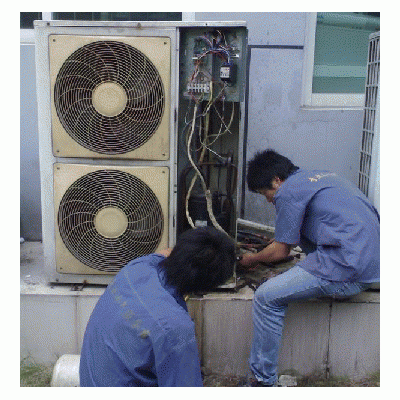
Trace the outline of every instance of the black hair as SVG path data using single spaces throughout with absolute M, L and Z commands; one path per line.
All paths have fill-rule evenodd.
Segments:
M 218 230 L 212 227 L 198 227 L 184 232 L 179 237 L 169 256 L 162 261 L 160 265 L 165 271 L 167 283 L 176 287 L 179 293 L 184 294 L 195 292 L 200 292 L 209 291 L 226 282 L 233 274 L 235 258 L 235 248 L 233 240 L 225 233 Z
M 285 180 L 300 167 L 295 166 L 288 158 L 279 154 L 272 149 L 268 149 L 257 153 L 248 163 L 247 178 L 248 189 L 253 192 L 256 192 L 261 189 L 272 189 L 272 182 L 275 177 Z

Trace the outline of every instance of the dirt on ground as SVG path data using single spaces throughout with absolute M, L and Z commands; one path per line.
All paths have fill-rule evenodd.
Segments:
M 380 378 L 378 374 L 361 381 L 354 381 L 344 378 L 331 378 L 329 379 L 317 376 L 299 377 L 296 380 L 297 384 L 296 387 L 380 387 Z M 245 377 L 231 376 L 223 376 L 214 374 L 204 376 L 204 387 L 249 387 L 249 379 Z
M 380 387 L 380 375 L 376 374 L 364 380 L 355 382 L 345 378 L 335 378 L 327 379 L 323 377 L 314 376 L 304 377 L 297 376 L 293 374 L 296 378 L 297 387 Z M 52 366 L 44 366 L 28 360 L 22 360 L 20 364 L 20 387 L 50 387 L 52 372 Z M 203 379 L 204 387 L 249 387 L 249 378 L 237 376 L 225 376 L 217 374 L 204 374 Z

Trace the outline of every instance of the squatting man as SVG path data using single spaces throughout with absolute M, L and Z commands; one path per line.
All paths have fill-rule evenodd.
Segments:
M 115 387 L 128 386 L 165 386 L 176 387 L 203 386 L 194 324 L 189 315 L 183 296 L 188 293 L 209 291 L 224 283 L 233 273 L 235 254 L 234 242 L 228 235 L 210 226 L 186 231 L 178 239 L 175 247 L 135 259 L 122 268 L 100 298 L 96 305 L 90 318 L 84 336 L 80 362 L 80 386 L 110 386 Z

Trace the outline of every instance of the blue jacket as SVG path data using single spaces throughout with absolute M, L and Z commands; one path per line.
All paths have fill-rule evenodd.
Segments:
M 119 272 L 100 298 L 94 309 L 87 326 L 82 347 L 80 365 L 80 386 L 202 386 L 202 380 L 194 324 L 189 315 L 184 301 L 174 288 L 166 284 L 164 272 L 157 265 L 165 257 L 156 253 L 133 260 Z
M 379 281 L 380 263 L 380 228 L 379 215 L 377 211 L 361 191 L 349 182 L 333 173 L 325 171 L 309 171 L 300 169 L 285 180 L 274 196 L 274 202 L 277 214 L 275 236 L 277 241 L 289 244 L 299 244 L 308 256 L 302 261 L 298 265 L 314 275 L 331 281 L 372 283 Z

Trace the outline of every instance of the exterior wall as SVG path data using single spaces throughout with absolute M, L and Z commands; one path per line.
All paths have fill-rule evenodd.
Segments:
M 306 13 L 196 13 L 196 20 L 246 20 L 249 33 L 249 53 L 250 57 L 247 106 L 248 110 L 247 137 L 245 156 L 247 161 L 259 150 L 273 148 L 289 158 L 299 167 L 313 169 L 325 169 L 335 172 L 357 184 L 362 125 L 362 110 L 318 110 L 304 109 L 300 107 L 305 36 Z M 245 193 L 242 218 L 274 227 L 275 215 L 273 206 L 267 203 L 263 197 L 249 192 L 244 183 Z
M 38 363 L 49 365 L 53 364 L 64 354 L 80 354 L 84 334 L 88 320 L 93 309 L 104 289 L 97 288 L 87 289 L 83 292 L 71 292 L 71 287 L 48 288 L 39 284 L 33 288 L 26 285 L 21 293 L 20 310 L 20 359 L 28 357 Z
M 37 115 L 35 65 L 35 48 L 34 44 L 21 44 L 20 47 L 20 115 L 20 199 L 20 221 L 21 237 L 30 240 L 41 240 L 42 236 L 41 227 L 41 204 L 40 181 L 39 157 L 38 122 Z

